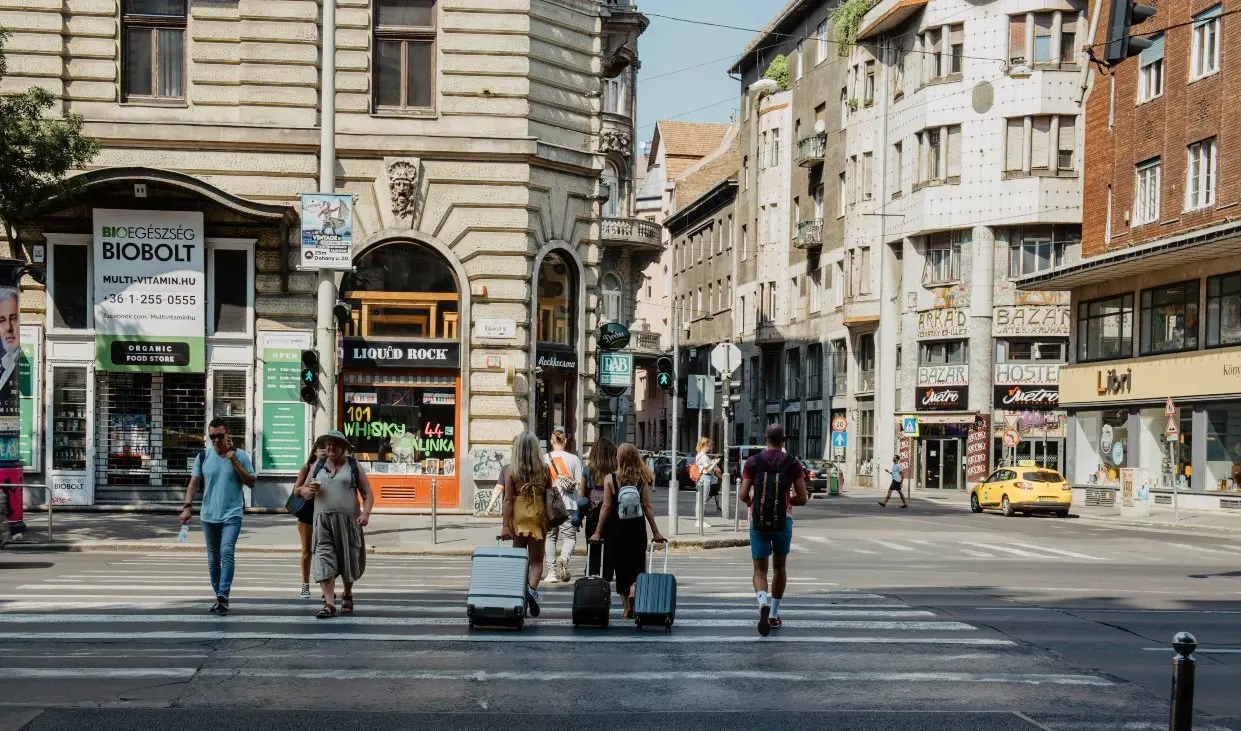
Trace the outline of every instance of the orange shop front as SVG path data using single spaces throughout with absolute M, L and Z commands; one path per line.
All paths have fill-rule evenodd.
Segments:
M 460 400 L 460 346 L 459 342 L 379 339 L 346 336 L 343 343 L 339 412 L 340 428 L 354 445 L 354 454 L 369 475 L 379 508 L 431 508 L 433 484 L 439 509 L 456 509 L 460 499 L 458 459 Z

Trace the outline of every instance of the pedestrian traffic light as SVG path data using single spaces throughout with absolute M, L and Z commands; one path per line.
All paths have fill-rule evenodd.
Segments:
M 667 357 L 662 357 L 657 360 L 657 385 L 666 392 L 671 393 L 673 389 L 673 364 L 671 359 Z
M 1104 62 L 1110 66 L 1116 65 L 1127 58 L 1137 55 L 1153 45 L 1153 41 L 1144 38 L 1131 37 L 1131 26 L 1143 22 L 1156 14 L 1156 7 L 1138 4 L 1132 0 L 1110 0 L 1110 11 L 1104 53 Z
M 312 405 L 318 402 L 319 379 L 319 359 L 317 353 L 313 350 L 303 350 L 301 355 L 300 390 L 301 397 L 304 402 Z

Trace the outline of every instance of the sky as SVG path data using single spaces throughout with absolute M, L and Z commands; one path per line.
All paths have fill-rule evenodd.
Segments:
M 740 83 L 726 73 L 755 33 L 686 23 L 655 16 L 662 15 L 760 30 L 785 4 L 787 0 L 638 0 L 638 8 L 650 18 L 650 26 L 639 39 L 640 68 L 637 91 L 638 123 L 637 138 L 640 144 L 651 141 L 655 121 L 674 118 L 690 121 L 729 122 L 740 101 Z M 683 70 L 710 61 L 697 68 Z

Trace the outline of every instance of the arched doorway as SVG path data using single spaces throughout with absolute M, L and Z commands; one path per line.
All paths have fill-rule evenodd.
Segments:
M 543 258 L 537 273 L 536 345 L 535 414 L 534 432 L 545 442 L 554 430 L 563 430 L 572 440 L 577 426 L 576 402 L 579 367 L 577 352 L 578 299 L 580 290 L 575 265 L 560 251 L 552 251 Z
M 355 258 L 356 272 L 345 275 L 341 286 L 342 298 L 352 306 L 352 321 L 344 327 L 339 411 L 340 427 L 354 445 L 355 455 L 370 475 L 379 507 L 430 507 L 433 480 L 439 505 L 457 506 L 460 497 L 459 456 L 461 339 L 460 286 L 449 263 L 434 249 L 414 241 L 400 240 L 373 246 Z

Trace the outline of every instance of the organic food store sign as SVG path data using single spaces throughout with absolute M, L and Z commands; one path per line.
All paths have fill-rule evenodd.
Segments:
M 205 307 L 203 217 L 200 212 L 95 209 L 93 213 L 94 239 L 94 322 L 96 333 L 96 368 L 105 371 L 204 372 Z

